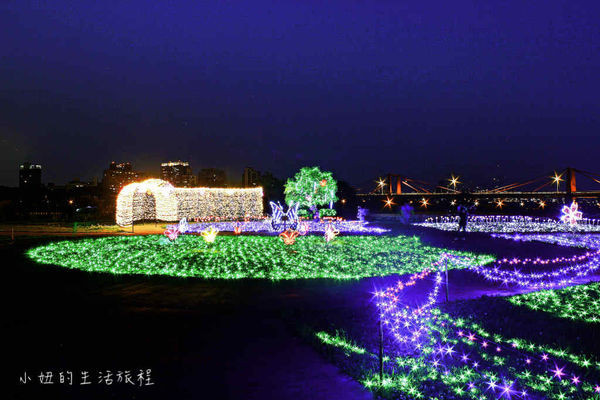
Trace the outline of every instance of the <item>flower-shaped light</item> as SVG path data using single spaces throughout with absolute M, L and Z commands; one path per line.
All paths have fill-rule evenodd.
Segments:
M 234 231 L 233 231 L 235 235 L 237 235 L 241 234 L 242 230 L 241 226 L 237 225 L 234 227 Z
M 571 225 L 577 224 L 578 221 L 581 220 L 583 215 L 582 212 L 578 211 L 578 207 L 577 202 L 573 201 L 570 206 L 563 206 L 562 211 L 561 209 L 562 215 L 560 218 L 563 223 L 568 223 Z
M 212 226 L 210 226 L 210 227 L 202 231 L 201 234 L 204 239 L 207 243 L 212 243 L 214 242 L 216 237 L 219 232 L 220 231 L 216 229 Z
M 335 238 L 339 233 L 339 231 L 335 229 L 332 225 L 328 225 L 325 231 L 324 236 L 326 241 L 329 242 Z
M 291 245 L 295 243 L 295 241 L 296 237 L 300 234 L 298 232 L 290 229 L 287 230 L 279 234 L 283 241 L 285 245 Z
M 164 235 L 168 237 L 170 239 L 169 240 L 173 241 L 177 239 L 179 234 L 179 231 L 177 226 L 170 226 L 169 228 L 165 230 Z

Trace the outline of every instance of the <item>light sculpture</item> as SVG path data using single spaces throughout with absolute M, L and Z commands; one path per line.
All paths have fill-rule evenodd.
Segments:
M 298 211 L 299 203 L 290 203 L 287 212 L 283 212 L 283 206 L 279 203 L 269 202 L 272 210 L 272 216 L 271 223 L 274 230 L 285 230 L 288 225 L 290 229 L 295 230 L 298 224 Z
M 574 225 L 578 223 L 578 221 L 582 219 L 583 215 L 581 211 L 578 211 L 578 205 L 574 200 L 569 207 L 566 205 L 562 207 L 560 220 L 564 223 L 567 223 L 571 225 Z
M 208 228 L 201 232 L 201 234 L 204 240 L 208 243 L 212 243 L 215 241 L 216 237 L 219 232 L 219 231 L 212 226 Z
M 262 200 L 263 196 L 262 188 L 242 188 L 238 189 L 222 188 L 177 188 L 166 181 L 155 179 L 149 179 L 144 181 L 127 185 L 121 190 L 117 198 L 116 211 L 116 223 L 121 226 L 130 225 L 135 221 L 146 220 L 177 221 L 183 218 L 189 219 L 206 219 L 212 217 L 227 219 L 235 219 L 247 216 L 254 218 L 262 218 L 263 210 Z
M 326 229 L 324 235 L 326 241 L 329 242 L 333 240 L 339 233 L 339 231 L 334 228 L 331 224 L 329 224 Z
M 168 237 L 170 239 L 169 240 L 173 241 L 177 239 L 179 235 L 179 231 L 176 226 L 173 226 L 169 227 L 165 230 L 164 235 Z
M 285 185 L 285 200 L 289 205 L 296 204 L 300 207 L 309 208 L 315 215 L 318 206 L 329 205 L 330 209 L 337 199 L 336 195 L 337 189 L 337 183 L 333 177 L 331 172 L 322 171 L 317 167 L 304 167 L 292 178 L 288 179 Z
M 287 230 L 279 234 L 285 245 L 291 245 L 295 243 L 296 238 L 299 234 L 298 232 L 290 229 Z
M 189 225 L 186 218 L 185 217 L 181 219 L 177 227 L 179 233 L 187 233 L 189 230 Z

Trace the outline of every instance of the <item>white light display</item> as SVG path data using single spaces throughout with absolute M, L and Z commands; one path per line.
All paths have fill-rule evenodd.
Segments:
M 131 224 L 135 221 L 146 220 L 176 221 L 184 218 L 188 219 L 217 217 L 224 219 L 251 218 L 259 218 L 263 216 L 263 193 L 262 188 L 241 188 L 237 189 L 223 188 L 175 188 L 168 182 L 157 179 L 150 179 L 145 181 L 128 185 L 123 188 L 117 197 L 116 218 L 116 223 L 122 226 Z
M 519 216 L 504 216 L 500 215 L 490 216 L 468 216 L 467 231 L 476 232 L 504 233 L 527 232 L 578 232 L 582 233 L 591 232 L 600 232 L 600 219 L 596 219 L 582 218 L 578 211 L 565 206 L 570 214 L 564 219 L 564 223 L 558 220 L 541 217 Z M 457 231 L 459 218 L 456 216 L 448 217 L 444 216 L 442 217 L 431 217 L 420 223 L 415 223 L 415 225 L 449 231 Z M 570 223 L 573 221 L 577 223 Z

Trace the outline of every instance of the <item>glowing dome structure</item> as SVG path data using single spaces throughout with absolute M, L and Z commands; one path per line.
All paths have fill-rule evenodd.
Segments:
M 239 188 L 235 189 L 223 188 L 177 188 L 166 181 L 158 179 L 149 179 L 142 182 L 134 183 L 124 186 L 117 197 L 116 212 L 116 223 L 121 226 L 130 225 L 135 221 L 146 220 L 177 221 L 184 217 L 188 219 L 216 217 L 221 219 L 252 218 L 262 217 L 263 211 L 263 193 L 262 188 Z

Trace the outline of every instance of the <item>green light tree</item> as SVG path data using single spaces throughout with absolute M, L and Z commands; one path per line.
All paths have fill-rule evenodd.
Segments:
M 285 199 L 287 204 L 298 203 L 301 208 L 311 210 L 313 214 L 317 213 L 318 206 L 328 205 L 332 210 L 332 204 L 336 201 L 337 183 L 333 177 L 331 172 L 326 171 L 322 171 L 317 167 L 304 167 L 292 178 L 288 179 L 285 185 Z M 335 210 L 327 211 L 322 209 L 321 215 L 335 215 Z

